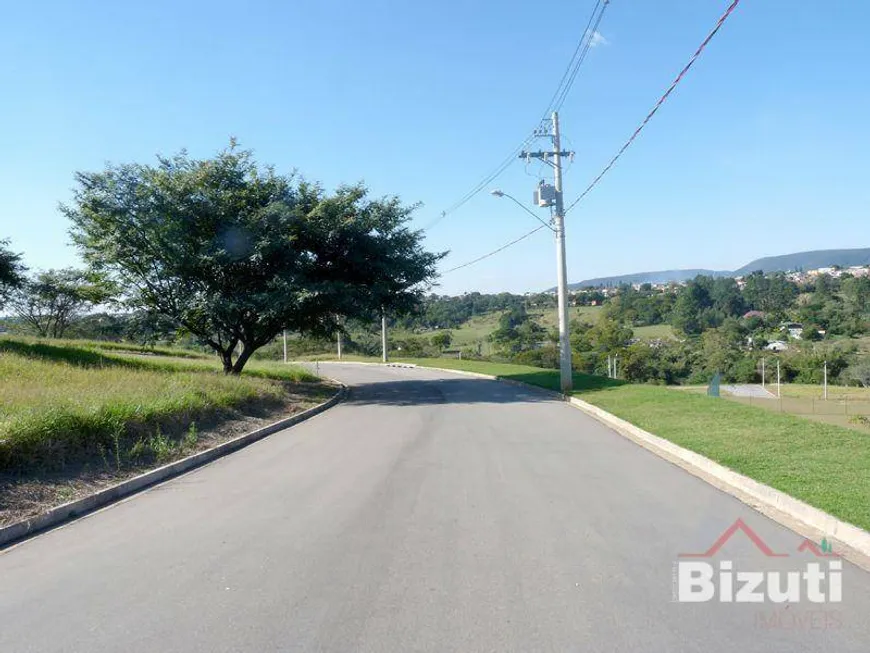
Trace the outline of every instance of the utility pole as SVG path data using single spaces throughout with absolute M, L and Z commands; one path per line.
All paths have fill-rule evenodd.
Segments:
M 828 397 L 827 371 L 827 361 L 824 361 L 824 400 L 827 401 Z
M 339 330 L 337 334 L 337 357 L 339 361 L 342 359 L 342 332 Z
M 382 332 L 382 362 L 386 363 L 388 361 L 387 344 L 387 320 L 385 311 L 382 308 L 382 318 L 381 322 Z
M 287 333 L 285 328 L 282 333 L 283 337 L 283 361 L 286 365 L 287 361 Z
M 761 363 L 762 361 L 762 369 L 761 373 L 762 377 L 762 387 L 764 390 L 765 384 L 765 358 L 763 357 Z
M 560 385 L 562 393 L 569 393 L 573 388 L 573 382 L 568 315 L 566 257 L 564 219 L 564 209 L 561 158 L 574 153 L 561 150 L 559 119 L 558 112 L 552 112 L 552 131 L 553 151 L 523 152 L 519 154 L 520 158 L 538 158 L 551 165 L 554 170 L 554 196 L 551 203 L 542 193 L 538 196 L 537 206 L 553 206 L 552 220 L 556 243 L 558 313 L 560 365 Z
M 780 371 L 780 362 L 778 358 L 777 360 L 777 397 L 781 399 Z

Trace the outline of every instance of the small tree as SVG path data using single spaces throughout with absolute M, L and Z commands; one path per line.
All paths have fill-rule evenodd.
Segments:
M 856 364 L 849 367 L 847 371 L 847 375 L 849 379 L 857 382 L 864 387 L 870 387 L 870 362 L 864 362 Z
M 34 278 L 28 280 L 11 296 L 10 305 L 15 314 L 41 337 L 61 338 L 75 319 L 81 316 L 86 309 L 110 299 L 111 293 L 106 285 L 90 278 L 82 271 L 68 268 L 60 270 L 51 270 L 37 274 Z
M 440 350 L 444 350 L 451 346 L 452 340 L 452 335 L 450 331 L 442 331 L 431 337 L 432 345 Z
M 823 339 L 818 326 L 812 323 L 804 326 L 801 332 L 801 338 L 806 341 L 817 341 Z
M 3 309 L 12 292 L 23 284 L 25 280 L 24 274 L 25 269 L 21 262 L 21 255 L 14 253 L 8 249 L 9 240 L 0 240 L 0 310 Z

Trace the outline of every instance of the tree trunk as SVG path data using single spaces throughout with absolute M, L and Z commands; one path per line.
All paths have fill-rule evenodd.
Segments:
M 231 370 L 231 374 L 238 376 L 240 375 L 245 365 L 254 351 L 255 350 L 245 343 L 244 342 L 242 351 L 236 360 Z
M 222 362 L 223 370 L 225 374 L 233 374 L 233 366 L 232 355 L 234 348 L 233 348 L 222 350 L 219 353 Z

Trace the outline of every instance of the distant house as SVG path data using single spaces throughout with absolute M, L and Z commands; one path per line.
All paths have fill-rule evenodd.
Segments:
M 765 350 L 776 352 L 782 352 L 788 350 L 788 344 L 782 341 L 774 341 L 765 346 Z
M 837 266 L 832 266 L 828 267 L 823 267 L 808 271 L 809 276 L 813 277 L 817 277 L 822 275 L 826 275 L 835 278 L 839 278 L 842 274 L 842 270 Z
M 755 317 L 763 319 L 765 317 L 765 313 L 761 311 L 754 310 L 750 310 L 743 315 L 743 319 L 747 319 Z
M 790 337 L 794 339 L 801 339 L 803 331 L 803 326 L 801 323 L 791 322 L 786 322 L 781 325 L 780 330 L 787 331 Z

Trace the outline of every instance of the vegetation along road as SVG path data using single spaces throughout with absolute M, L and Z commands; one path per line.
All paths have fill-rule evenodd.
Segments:
M 870 574 L 844 563 L 843 602 L 835 605 L 838 629 L 771 628 L 771 604 L 679 603 L 672 601 L 673 562 L 682 551 L 702 551 L 740 517 L 775 551 L 794 551 L 802 539 L 696 478 L 642 450 L 575 409 L 531 388 L 423 369 L 320 364 L 321 370 L 352 385 L 350 398 L 332 410 L 198 470 L 0 554 L 0 649 L 12 651 L 117 651 L 121 641 L 125 651 L 620 651 L 865 651 L 870 634 Z M 729 555 L 740 568 L 783 565 L 742 540 L 729 544 Z M 815 607 L 791 605 L 792 615 Z M 692 400 L 707 399 L 659 389 Z

